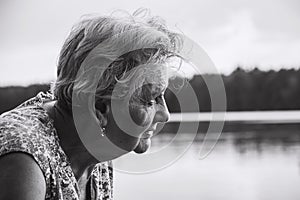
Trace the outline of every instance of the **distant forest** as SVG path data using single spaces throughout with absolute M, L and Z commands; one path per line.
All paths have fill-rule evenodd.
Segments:
M 245 111 L 268 110 L 293 110 L 300 109 L 300 70 L 291 69 L 289 70 L 283 69 L 279 71 L 261 71 L 256 68 L 251 71 L 246 71 L 241 68 L 237 68 L 234 72 L 227 76 L 223 75 L 222 76 L 226 93 L 227 105 L 227 111 Z M 217 75 L 198 75 L 193 77 L 189 82 L 196 94 L 199 102 L 200 111 L 211 111 L 211 105 L 209 93 L 204 79 L 211 83 L 213 90 L 220 90 L 219 86 L 212 84 L 217 77 Z M 170 111 L 175 112 L 180 112 L 180 108 L 176 99 L 173 93 L 167 91 L 166 98 Z M 184 96 L 185 104 L 189 106 L 189 96 L 186 91 L 184 84 L 183 86 L 176 95 L 180 95 Z M 195 109 L 187 106 L 187 109 L 181 111 L 183 112 L 191 112 Z
M 222 75 L 227 98 L 227 111 L 242 111 L 265 110 L 289 110 L 300 109 L 300 70 L 291 69 L 287 70 L 283 69 L 279 71 L 261 71 L 256 68 L 251 71 L 246 71 L 241 68 L 237 68 L 233 73 L 227 76 Z M 45 91 L 49 90 L 49 85 L 45 84 L 36 84 L 26 87 L 16 86 L 0 87 L 0 113 L 4 112 L 15 107 L 27 99 L 36 95 L 40 91 Z M 217 75 L 195 75 L 189 82 L 196 94 L 199 102 L 200 111 L 210 111 L 211 106 L 210 102 L 210 98 L 206 84 L 203 77 L 210 82 L 213 82 Z M 176 98 L 173 93 L 167 91 L 165 96 L 170 112 L 191 112 L 195 110 L 193 107 L 188 107 L 184 110 L 181 109 Z M 183 95 L 185 98 L 183 103 L 189 104 L 189 96 L 187 93 L 185 85 L 180 84 L 180 88 L 176 94 Z M 217 90 L 221 89 L 216 86 L 213 90 Z M 174 82 L 170 84 L 177 85 Z

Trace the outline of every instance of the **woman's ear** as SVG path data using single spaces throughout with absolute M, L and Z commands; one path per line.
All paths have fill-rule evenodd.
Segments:
M 104 125 L 104 128 L 107 124 L 108 115 L 110 111 L 110 102 L 105 100 L 106 101 L 98 101 L 95 106 L 96 110 L 97 117 L 100 121 L 103 127 Z

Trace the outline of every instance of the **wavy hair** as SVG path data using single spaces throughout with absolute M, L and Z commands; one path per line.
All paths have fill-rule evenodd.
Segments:
M 110 65 L 106 68 L 101 69 L 99 66 L 97 70 L 102 70 L 101 77 L 97 82 L 96 97 L 99 99 L 108 99 L 112 98 L 112 91 L 117 83 L 122 83 L 122 88 L 119 98 L 126 94 L 130 88 L 128 87 L 130 80 L 132 80 L 139 71 L 134 67 L 148 63 L 167 63 L 168 59 L 178 55 L 182 42 L 180 35 L 168 29 L 163 19 L 157 16 L 151 16 L 149 10 L 145 9 L 140 9 L 131 14 L 123 12 L 125 15 L 118 17 L 114 13 L 109 16 L 86 17 L 73 27 L 63 46 L 58 60 L 57 73 L 57 80 L 52 84 L 51 89 L 55 97 L 59 102 L 64 103 L 67 108 L 71 108 L 72 104 L 72 93 L 75 91 L 74 85 L 77 86 L 76 91 L 83 93 L 87 93 L 92 92 L 91 85 L 91 80 L 77 77 L 80 67 L 89 54 L 101 43 L 101 47 L 94 52 L 95 56 L 104 57 L 111 61 Z M 132 51 L 126 52 L 126 49 L 135 49 Z M 80 82 L 76 85 L 76 80 Z

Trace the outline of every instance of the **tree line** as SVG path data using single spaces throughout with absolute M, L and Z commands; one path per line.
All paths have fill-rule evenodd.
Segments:
M 213 83 L 217 81 L 213 81 L 218 78 L 218 75 L 196 75 L 187 83 L 181 80 L 177 80 L 173 81 L 173 87 L 177 88 L 176 84 L 181 86 L 176 92 L 170 92 L 170 90 L 165 94 L 170 111 L 175 112 L 191 112 L 196 109 L 191 106 L 189 108 L 189 103 L 191 96 L 186 86 L 189 83 L 195 92 L 199 105 L 200 111 L 211 111 L 211 97 L 207 85 L 209 84 L 210 89 L 217 93 L 221 90 L 225 88 L 227 105 L 227 111 L 245 111 L 268 110 L 295 110 L 300 109 L 300 70 L 290 69 L 283 69 L 279 71 L 262 71 L 256 68 L 250 71 L 247 71 L 239 67 L 234 72 L 227 76 L 223 75 L 221 77 L 224 84 L 223 88 Z M 180 108 L 179 103 L 176 98 L 176 96 L 180 96 L 184 97 L 181 103 L 186 105 L 184 109 Z M 220 107 L 215 110 L 222 111 Z

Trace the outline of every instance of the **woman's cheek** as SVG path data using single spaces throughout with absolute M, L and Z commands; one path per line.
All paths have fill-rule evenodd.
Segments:
M 144 107 L 145 106 L 137 106 L 133 105 L 132 107 L 131 105 L 129 111 L 132 119 L 136 124 L 140 126 L 145 127 L 150 125 L 152 121 L 152 110 Z

